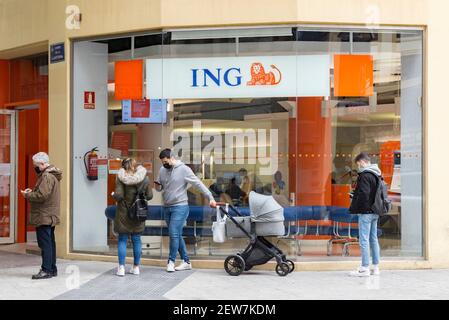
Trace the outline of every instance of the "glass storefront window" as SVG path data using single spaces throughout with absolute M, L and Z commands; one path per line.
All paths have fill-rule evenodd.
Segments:
M 233 204 L 243 214 L 249 214 L 248 196 L 251 191 L 272 196 L 283 207 L 286 220 L 284 236 L 268 237 L 293 260 L 352 259 L 360 254 L 357 245 L 358 224 L 348 212 L 351 191 L 357 174 L 353 159 L 359 152 L 366 151 L 382 171 L 395 207 L 389 215 L 380 219 L 379 232 L 382 256 L 423 257 L 422 166 L 422 32 L 417 30 L 378 30 L 294 26 L 284 27 L 200 30 L 170 30 L 116 39 L 74 42 L 73 179 L 72 246 L 75 251 L 115 254 L 117 241 L 111 223 L 103 214 L 106 207 L 115 203 L 109 194 L 114 190 L 115 179 L 114 162 L 125 157 L 133 157 L 148 168 L 151 181 L 157 176 L 160 167 L 159 152 L 165 148 L 173 148 L 177 157 L 191 168 L 219 201 Z M 249 239 L 233 238 L 222 244 L 213 243 L 210 230 L 215 212 L 207 206 L 208 200 L 191 187 L 188 191 L 190 212 L 184 235 L 192 259 L 219 259 L 244 249 Z M 122 61 L 142 61 L 142 97 L 149 99 L 149 110 L 157 110 L 158 114 L 141 121 L 128 114 L 136 102 L 131 99 L 116 99 L 116 65 Z M 147 221 L 143 236 L 144 256 L 165 259 L 168 254 L 168 233 L 159 213 Z M 87 181 L 83 161 L 84 153 L 99 145 L 100 167 L 98 181 Z M 79 101 L 91 90 L 96 94 L 95 110 L 85 109 Z M 162 206 L 161 194 L 153 190 L 154 198 L 148 203 L 153 209 Z

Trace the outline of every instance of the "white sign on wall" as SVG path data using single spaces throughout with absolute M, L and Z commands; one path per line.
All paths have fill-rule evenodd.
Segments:
M 284 97 L 315 96 L 330 96 L 330 55 L 301 55 L 299 56 L 273 56 L 251 57 L 224 57 L 200 58 L 146 59 L 146 76 L 147 98 L 154 99 L 218 98 Z

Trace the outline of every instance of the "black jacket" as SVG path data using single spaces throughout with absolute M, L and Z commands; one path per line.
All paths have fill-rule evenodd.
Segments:
M 374 203 L 377 187 L 378 179 L 375 174 L 371 172 L 367 171 L 360 173 L 356 183 L 356 188 L 355 188 L 351 204 L 349 210 L 350 214 L 358 214 L 373 213 L 371 207 Z

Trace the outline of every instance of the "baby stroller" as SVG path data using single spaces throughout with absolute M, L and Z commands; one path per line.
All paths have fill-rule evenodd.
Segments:
M 283 209 L 272 196 L 265 196 L 252 191 L 249 195 L 250 216 L 243 216 L 233 205 L 228 206 L 237 216 L 232 215 L 222 207 L 220 205 L 220 211 L 227 216 L 226 223 L 226 237 L 231 238 L 247 237 L 251 240 L 245 251 L 226 257 L 224 264 L 224 268 L 229 275 L 238 276 L 244 271 L 250 270 L 254 266 L 264 264 L 275 257 L 277 263 L 276 268 L 276 273 L 280 276 L 285 276 L 294 270 L 295 266 L 293 261 L 286 259 L 285 255 L 280 249 L 263 237 L 266 236 L 281 236 L 285 234 Z

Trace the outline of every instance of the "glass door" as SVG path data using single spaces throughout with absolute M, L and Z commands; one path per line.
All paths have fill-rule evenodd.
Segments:
M 16 195 L 15 188 L 15 136 L 15 113 L 12 111 L 0 110 L 0 244 L 10 243 L 14 243 L 15 237 L 15 199 Z

